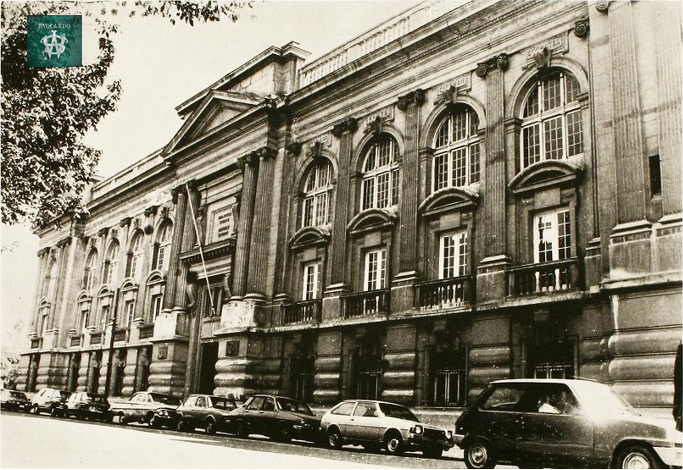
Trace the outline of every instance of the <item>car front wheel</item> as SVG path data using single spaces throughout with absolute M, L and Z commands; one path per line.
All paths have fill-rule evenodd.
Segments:
M 39 413 L 39 409 L 38 405 L 33 405 L 31 409 L 31 413 L 35 415 L 38 415 Z
M 613 468 L 629 469 L 658 468 L 663 468 L 662 464 L 655 454 L 648 448 L 639 445 L 633 445 L 622 449 L 617 455 L 616 460 L 616 464 Z
M 206 421 L 205 426 L 205 431 L 207 435 L 211 435 L 215 434 L 216 429 L 214 428 L 216 427 L 214 419 L 210 419 Z
M 237 437 L 242 438 L 246 438 L 249 436 L 249 432 L 245 423 L 241 421 L 237 423 L 236 428 L 236 433 Z
M 494 468 L 496 463 L 492 456 L 489 445 L 484 441 L 480 439 L 476 439 L 466 447 L 464 455 L 467 468 L 474 469 L 487 469 Z
M 403 444 L 403 440 L 401 436 L 398 432 L 390 432 L 385 439 L 384 446 L 388 453 L 393 454 L 399 454 L 402 452 Z

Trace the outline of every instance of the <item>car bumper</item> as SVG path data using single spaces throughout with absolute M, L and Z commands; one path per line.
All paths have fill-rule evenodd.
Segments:
M 463 444 L 465 437 L 465 435 L 463 434 L 454 434 L 454 441 L 457 446 L 461 448 L 463 448 Z
M 675 447 L 652 447 L 662 461 L 668 466 L 677 468 L 681 468 L 683 465 L 683 449 L 680 445 Z
M 292 426 L 292 437 L 295 439 L 304 440 L 308 441 L 315 442 L 319 439 L 320 433 L 320 429 L 319 427 L 296 424 Z
M 406 441 L 405 443 L 407 447 L 416 449 L 435 448 L 439 448 L 446 451 L 452 448 L 456 444 L 450 439 L 439 439 L 437 440 L 425 438 L 423 436 L 415 435 L 411 435 Z

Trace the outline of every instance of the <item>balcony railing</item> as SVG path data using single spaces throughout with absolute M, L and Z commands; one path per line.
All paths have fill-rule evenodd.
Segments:
M 440 308 L 457 307 L 471 302 L 473 294 L 473 284 L 471 276 L 462 276 L 459 277 L 419 283 L 415 285 L 416 293 L 416 303 L 419 308 Z
M 94 333 L 91 333 L 90 338 L 90 345 L 93 345 L 102 344 L 104 339 L 104 332 L 98 332 Z
M 527 296 L 564 291 L 574 290 L 579 288 L 579 263 L 577 258 L 571 259 L 521 266 L 508 269 L 508 296 Z
M 146 339 L 154 336 L 154 324 L 150 324 L 148 325 L 143 325 L 139 326 L 139 338 L 142 339 Z
M 114 341 L 127 341 L 129 328 L 117 328 L 114 333 Z
M 80 347 L 82 344 L 82 335 L 77 335 L 79 336 L 74 336 L 70 337 L 70 343 L 69 343 L 71 347 Z
M 387 289 L 383 289 L 345 295 L 342 297 L 343 303 L 344 318 L 350 318 L 387 313 L 389 312 L 389 305 L 390 291 Z
M 320 320 L 322 308 L 322 301 L 318 299 L 309 300 L 283 305 L 283 324 L 287 325 L 294 324 L 314 322 L 319 322 Z

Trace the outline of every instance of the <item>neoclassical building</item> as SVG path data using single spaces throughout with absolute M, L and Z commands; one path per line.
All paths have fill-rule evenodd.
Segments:
M 325 406 L 350 397 L 382 398 L 416 407 L 461 407 L 491 380 L 512 377 L 586 377 L 611 384 L 636 406 L 669 412 L 672 402 L 674 353 L 681 340 L 681 6 L 678 2 L 596 1 L 429 1 L 419 4 L 310 63 L 296 42 L 268 49 L 176 107 L 185 122 L 167 146 L 92 188 L 87 214 L 69 215 L 37 229 L 41 242 L 38 282 L 18 387 L 33 391 L 43 386 L 104 392 L 121 397 L 146 389 L 181 395 L 197 392 L 244 395 L 257 391 L 285 394 Z

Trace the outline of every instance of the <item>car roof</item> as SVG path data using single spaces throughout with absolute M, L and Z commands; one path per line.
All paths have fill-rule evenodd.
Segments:
M 341 402 L 339 403 L 356 402 L 370 402 L 378 404 L 385 404 L 399 406 L 404 408 L 408 408 L 407 406 L 392 402 L 385 401 L 381 400 L 367 399 L 362 399 L 358 398 L 356 399 L 348 399 Z

